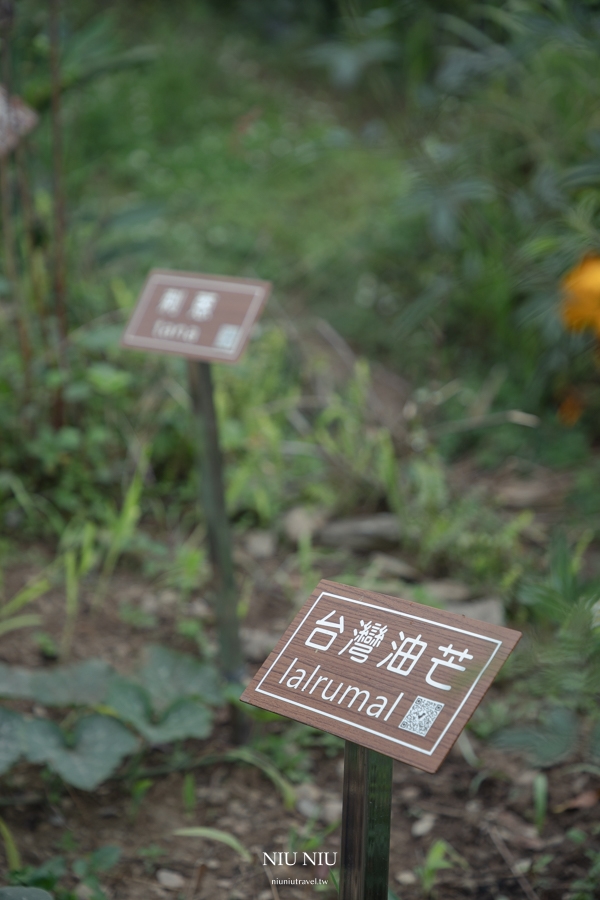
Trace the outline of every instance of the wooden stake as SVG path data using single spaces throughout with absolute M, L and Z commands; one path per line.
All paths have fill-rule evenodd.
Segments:
M 215 606 L 220 648 L 220 667 L 227 680 L 232 682 L 241 681 L 243 674 L 243 661 L 240 642 L 237 613 L 238 594 L 234 576 L 230 528 L 226 513 L 221 458 L 218 436 L 218 426 L 215 413 L 210 363 L 188 361 L 190 391 L 195 417 L 200 455 L 201 497 L 207 523 L 210 556 L 217 584 L 217 598 Z
M 391 811 L 392 758 L 346 740 L 345 746 L 341 849 L 340 900 L 388 900 L 389 855 Z

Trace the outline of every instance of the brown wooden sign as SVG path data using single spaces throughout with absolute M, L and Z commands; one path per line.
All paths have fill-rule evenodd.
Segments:
M 150 273 L 122 338 L 122 344 L 127 347 L 181 355 L 189 358 L 211 362 L 236 362 L 244 351 L 253 325 L 262 311 L 270 292 L 270 283 L 262 281 L 166 270 L 155 269 Z
M 518 632 L 405 600 L 328 581 L 321 581 L 242 695 L 244 701 L 332 733 L 429 772 L 436 772 L 522 634 Z
M 38 121 L 38 116 L 36 112 L 25 104 L 18 96 L 9 97 L 5 87 L 0 85 L 0 156 L 5 156 L 17 147 L 21 139 L 35 127 Z

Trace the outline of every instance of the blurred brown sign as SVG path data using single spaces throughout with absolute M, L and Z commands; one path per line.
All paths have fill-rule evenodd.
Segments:
M 321 581 L 242 695 L 242 700 L 347 739 L 429 772 L 436 772 L 521 636 L 519 632 L 405 600 L 328 581 Z
M 122 338 L 122 344 L 127 347 L 181 355 L 193 359 L 216 362 L 236 362 L 244 351 L 253 325 L 264 308 L 271 286 L 269 282 L 157 269 L 150 273 Z
M 38 117 L 34 110 L 29 107 L 17 96 L 9 97 L 5 87 L 0 86 L 0 156 L 4 156 L 15 149 L 21 139 L 34 128 L 38 121 Z

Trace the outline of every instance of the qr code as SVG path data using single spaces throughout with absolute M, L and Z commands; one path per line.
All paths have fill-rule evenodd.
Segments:
M 221 325 L 217 333 L 213 346 L 219 349 L 226 350 L 232 350 L 237 342 L 238 336 L 240 329 L 238 326 L 230 325 Z
M 398 727 L 402 729 L 424 737 L 428 732 L 443 708 L 444 704 L 440 702 L 434 701 L 418 696 L 415 700 Z

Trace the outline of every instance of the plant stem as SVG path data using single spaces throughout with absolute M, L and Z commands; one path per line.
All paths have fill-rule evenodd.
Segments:
M 56 311 L 61 342 L 65 343 L 68 331 L 65 298 L 66 290 L 65 251 L 64 247 L 66 227 L 65 203 L 63 181 L 63 153 L 61 113 L 60 66 L 60 43 L 59 28 L 60 0 L 50 0 L 50 51 L 51 73 L 51 115 L 53 167 L 54 213 L 54 282 Z
M 31 284 L 31 297 L 35 311 L 40 323 L 40 329 L 45 352 L 49 346 L 43 285 L 36 263 L 36 251 L 33 238 L 35 223 L 34 207 L 27 172 L 27 161 L 24 147 L 20 142 L 16 151 L 16 167 L 23 217 L 23 228 L 26 254 L 29 262 L 28 266 Z
M 60 654 L 62 659 L 66 659 L 70 655 L 75 626 L 79 605 L 79 583 L 77 558 L 74 550 L 68 550 L 65 554 L 64 560 L 65 574 L 65 590 L 66 596 L 65 611 L 66 615 L 60 647 Z

